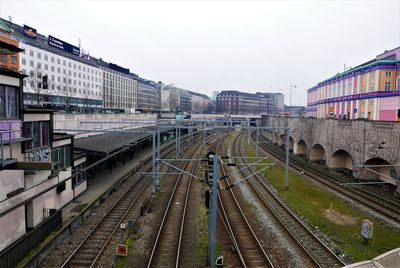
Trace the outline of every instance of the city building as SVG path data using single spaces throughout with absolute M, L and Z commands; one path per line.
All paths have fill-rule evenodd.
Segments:
M 264 93 L 258 92 L 255 94 L 261 96 L 266 99 L 267 103 L 267 109 L 265 113 L 268 114 L 279 114 L 284 111 L 284 95 L 281 93 Z
M 209 97 L 203 94 L 191 91 L 176 87 L 173 85 L 163 85 L 161 92 L 161 110 L 164 112 L 174 112 L 177 110 L 188 113 L 211 113 L 213 110 L 213 103 Z
M 217 96 L 219 93 L 219 91 L 213 91 L 212 94 L 211 100 L 214 101 L 216 101 L 217 97 Z
M 280 93 L 264 93 L 258 92 L 254 94 L 252 93 L 248 93 L 232 90 L 225 90 L 220 92 L 217 96 L 216 105 L 216 113 L 235 114 L 277 114 L 283 111 L 283 95 Z
M 292 116 L 303 116 L 306 110 L 306 107 L 304 106 L 287 106 L 285 105 L 284 109 L 284 113 L 286 114 L 290 114 Z
M 102 72 L 96 64 L 95 60 L 87 55 L 82 55 L 79 48 L 50 35 L 46 36 L 39 34 L 36 29 L 26 25 L 21 26 L 6 20 L 1 21 L 12 30 L 12 34 L 24 51 L 19 58 L 20 71 L 29 76 L 24 81 L 24 101 L 25 105 L 40 105 L 53 108 L 62 108 L 66 110 L 79 107 L 95 107 L 100 108 L 102 105 Z
M 204 114 L 208 114 L 215 113 L 215 101 L 214 101 L 210 98 L 207 96 L 206 95 L 203 99 L 203 112 Z
M 0 240 L 0 252 L 16 243 L 20 243 L 22 237 L 29 237 L 35 228 L 50 219 L 56 220 L 61 223 L 61 217 L 60 208 L 67 204 L 76 196 L 86 189 L 85 178 L 81 178 L 77 181 L 72 175 L 72 168 L 74 164 L 73 153 L 73 136 L 59 133 L 53 133 L 53 114 L 51 110 L 37 109 L 24 109 L 23 102 L 23 80 L 27 76 L 10 68 L 0 67 L 0 186 Z M 4 44 L 0 42 L 0 54 L 10 56 L 22 51 L 17 45 Z M 51 232 L 51 227 L 45 231 L 35 235 L 43 238 Z M 85 161 L 85 156 L 81 155 L 78 163 L 82 165 Z
M 180 95 L 179 90 L 172 85 L 164 85 L 161 90 L 161 111 L 164 112 L 174 112 L 179 108 L 180 104 Z
M 117 65 L 112 63 L 107 63 L 100 58 L 95 60 L 102 71 L 103 91 L 103 108 L 119 109 L 123 109 L 125 111 L 132 112 L 138 109 L 138 88 L 137 75 L 130 73 L 130 70 Z
M 1 46 L 6 52 L 1 54 L 0 57 L 0 67 L 3 68 L 10 69 L 16 72 L 20 71 L 19 70 L 19 53 L 15 53 L 15 47 L 18 47 L 19 44 L 15 37 L 13 36 L 10 28 L 0 19 L 0 38 Z M 9 48 L 7 51 L 7 47 Z
M 137 82 L 137 109 L 144 112 L 151 112 L 160 111 L 161 94 L 159 86 L 153 81 L 152 81 L 139 77 L 136 78 Z
M 338 74 L 330 78 L 319 83 L 308 90 L 307 101 L 307 116 L 321 118 L 363 119 L 389 121 L 400 121 L 400 73 L 399 69 L 400 57 L 400 47 L 387 51 L 379 55 L 374 59 Z

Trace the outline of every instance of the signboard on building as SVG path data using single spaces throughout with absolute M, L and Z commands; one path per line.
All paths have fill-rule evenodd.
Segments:
M 117 244 L 116 252 L 117 256 L 127 256 L 128 254 L 128 246 L 123 244 Z
M 90 60 L 90 55 L 89 51 L 87 51 L 83 49 L 81 49 L 80 52 L 80 57 L 85 59 Z
M 33 39 L 36 39 L 37 37 L 37 30 L 33 28 L 26 25 L 24 25 L 23 29 L 23 33 L 24 35 Z
M 355 107 L 353 110 L 353 113 L 357 113 L 358 111 L 357 107 L 356 109 Z
M 76 55 L 79 56 L 80 56 L 80 48 L 79 48 L 61 40 L 49 35 L 48 39 L 48 43 L 49 45 L 65 51 Z

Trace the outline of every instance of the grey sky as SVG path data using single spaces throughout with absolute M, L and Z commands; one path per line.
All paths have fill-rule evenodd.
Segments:
M 28 25 L 37 29 L 39 33 L 53 36 L 78 46 L 79 37 L 83 48 L 89 50 L 91 55 L 129 68 L 139 76 L 211 95 L 213 90 L 234 89 L 249 92 L 264 91 L 281 92 L 285 94 L 285 104 L 289 103 L 289 84 L 295 84 L 299 87 L 293 91 L 292 104 L 306 104 L 306 89 L 343 70 L 343 64 L 354 66 L 370 59 L 387 49 L 391 49 L 400 45 L 400 1 L 293 1 L 283 2 L 263 1 L 253 2 L 223 1 L 219 2 L 167 1 L 155 2 L 121 1 L 4 1 L 0 1 L 0 16 L 7 19 L 10 15 L 15 23 Z

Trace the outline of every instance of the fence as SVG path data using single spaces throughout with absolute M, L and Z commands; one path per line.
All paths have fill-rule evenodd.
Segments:
M 62 223 L 62 211 L 58 210 L 57 212 L 46 219 L 33 230 L 22 237 L 2 252 L 0 254 L 0 268 L 16 267 L 19 262 L 23 260 L 30 251 L 37 246 L 53 231 L 60 227 Z

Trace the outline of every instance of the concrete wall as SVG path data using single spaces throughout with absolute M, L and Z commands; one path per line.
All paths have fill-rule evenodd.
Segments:
M 358 165 L 363 164 L 367 161 L 374 158 L 379 158 L 393 165 L 400 165 L 400 124 L 395 122 L 384 122 L 360 120 L 343 120 L 327 119 L 305 118 L 294 118 L 272 117 L 263 116 L 262 121 L 262 126 L 275 127 L 283 127 L 287 126 L 291 128 L 291 135 L 296 145 L 301 139 L 307 144 L 307 157 L 309 157 L 312 148 L 318 144 L 322 146 L 325 152 L 326 164 L 330 167 L 343 167 L 354 170 L 359 170 Z M 283 130 L 275 130 L 270 133 L 278 132 L 278 137 L 283 134 Z M 337 151 L 344 150 L 348 155 Z M 397 167 L 396 173 L 400 175 L 400 171 Z M 339 155 L 345 157 L 339 158 L 334 157 Z
M 156 114 L 77 114 L 54 113 L 54 129 L 80 129 L 85 130 L 94 129 L 99 130 L 103 129 L 122 128 L 132 128 L 141 127 L 148 123 L 156 120 Z M 82 134 L 74 137 L 77 138 L 84 137 L 90 134 Z M 138 121 L 134 122 L 118 123 L 119 122 L 123 122 L 126 121 Z M 92 135 L 96 135 L 96 133 L 89 133 Z M 72 134 L 76 134 L 76 132 L 71 132 Z M 139 122 L 141 121 L 147 121 L 145 122 Z
M 26 207 L 22 206 L 17 209 L 0 218 L 0 251 L 1 251 L 25 234 L 25 208 Z

